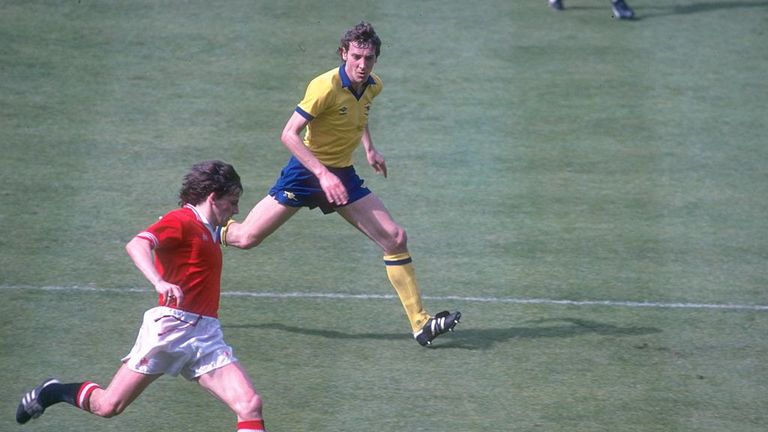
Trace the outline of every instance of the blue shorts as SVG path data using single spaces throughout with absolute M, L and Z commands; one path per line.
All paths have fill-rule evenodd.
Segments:
M 269 195 L 275 198 L 281 204 L 293 207 L 308 207 L 312 209 L 318 206 L 325 215 L 334 212 L 335 208 L 342 207 L 329 203 L 322 189 L 316 176 L 302 165 L 296 158 L 292 157 L 283 169 L 275 184 L 269 191 Z M 349 198 L 346 205 L 353 203 L 371 193 L 369 189 L 363 186 L 363 180 L 357 175 L 353 166 L 341 168 L 327 167 L 330 171 L 340 179 L 347 191 Z

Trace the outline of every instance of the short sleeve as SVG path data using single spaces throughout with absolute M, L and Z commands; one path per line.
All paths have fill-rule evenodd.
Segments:
M 333 104 L 332 97 L 331 86 L 326 76 L 319 76 L 310 82 L 305 93 L 304 97 L 297 107 L 297 112 L 307 117 L 305 113 L 312 117 L 307 120 L 315 118 Z
M 175 215 L 170 214 L 163 217 L 155 223 L 148 227 L 144 232 L 138 235 L 152 241 L 154 248 L 161 248 L 172 247 L 176 245 L 182 240 L 183 228 L 181 220 Z

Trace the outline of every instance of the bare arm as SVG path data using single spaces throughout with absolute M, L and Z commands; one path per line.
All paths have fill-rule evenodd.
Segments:
M 377 151 L 373 145 L 368 126 L 366 124 L 363 135 L 361 140 L 365 150 L 368 162 L 376 173 L 383 175 L 386 179 L 387 175 L 387 168 L 385 160 L 382 154 Z
M 300 135 L 309 122 L 302 116 L 295 111 L 286 124 L 281 135 L 281 141 L 298 160 L 317 177 L 324 192 L 329 202 L 339 205 L 347 204 L 348 196 L 346 189 L 340 180 L 324 166 L 304 144 Z
M 153 286 L 158 293 L 164 297 L 167 306 L 174 302 L 176 306 L 180 306 L 183 300 L 183 292 L 179 286 L 164 281 L 155 266 L 153 254 L 150 241 L 141 237 L 136 236 L 126 244 L 126 251 L 133 261 L 135 265 Z

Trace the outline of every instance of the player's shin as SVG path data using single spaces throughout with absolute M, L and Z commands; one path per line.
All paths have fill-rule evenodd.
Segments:
M 396 291 L 404 308 L 414 333 L 420 330 L 430 317 L 423 308 L 421 294 L 416 280 L 414 268 L 411 257 L 408 253 L 402 253 L 400 254 L 384 256 L 384 260 L 388 277 L 392 285 Z

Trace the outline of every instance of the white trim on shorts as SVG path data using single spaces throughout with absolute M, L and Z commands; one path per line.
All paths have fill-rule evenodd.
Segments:
M 211 371 L 237 361 L 232 348 L 224 342 L 220 323 L 218 319 L 163 306 L 158 306 L 146 311 L 134 347 L 122 360 L 125 365 L 133 371 L 148 375 L 165 374 L 176 376 L 180 374 L 188 380 L 192 380 Z

